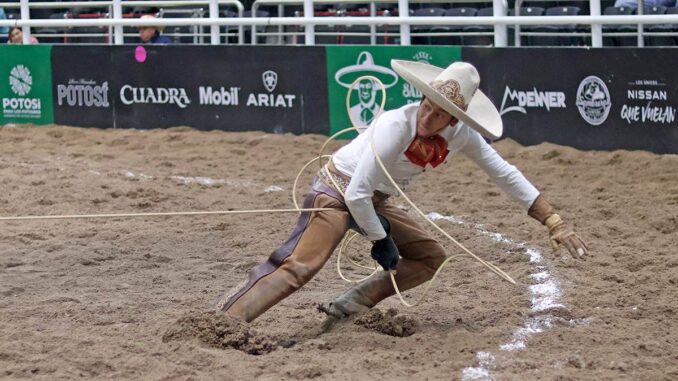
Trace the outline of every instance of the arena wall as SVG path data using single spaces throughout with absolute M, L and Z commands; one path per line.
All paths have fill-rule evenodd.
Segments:
M 678 153 L 678 124 L 676 120 L 678 81 L 671 74 L 678 50 L 655 48 L 594 49 L 580 48 L 467 48 L 443 46 L 256 46 L 117 46 L 35 45 L 31 46 L 0 46 L 0 95 L 3 107 L 0 123 L 60 124 L 87 127 L 112 128 L 161 128 L 184 125 L 204 130 L 218 129 L 232 131 L 259 130 L 276 133 L 305 133 L 330 134 L 352 125 L 370 123 L 383 99 L 387 110 L 417 100 L 420 94 L 392 71 L 388 62 L 393 58 L 424 61 L 441 67 L 456 59 L 474 62 L 481 74 L 481 88 L 496 104 L 503 116 L 506 136 L 528 145 L 546 141 L 584 149 L 612 150 L 616 149 L 647 150 L 659 153 Z M 386 85 L 386 100 L 374 83 L 364 79 L 346 99 L 351 83 L 364 74 L 375 76 Z

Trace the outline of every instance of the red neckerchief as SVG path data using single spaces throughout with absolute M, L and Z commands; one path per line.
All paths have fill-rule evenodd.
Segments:
M 407 158 L 414 164 L 425 168 L 426 164 L 430 163 L 433 169 L 443 162 L 449 153 L 447 140 L 439 135 L 437 135 L 427 138 L 415 137 L 412 142 L 404 153 Z

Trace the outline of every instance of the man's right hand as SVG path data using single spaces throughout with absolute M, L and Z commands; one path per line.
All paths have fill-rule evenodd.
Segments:
M 387 271 L 395 269 L 399 260 L 399 252 L 397 247 L 390 234 L 390 224 L 384 216 L 377 214 L 381 224 L 387 234 L 385 238 L 375 241 L 371 250 L 371 257 L 379 263 L 379 265 Z M 350 216 L 349 223 L 349 228 L 362 233 L 362 229 L 357 225 L 354 219 Z

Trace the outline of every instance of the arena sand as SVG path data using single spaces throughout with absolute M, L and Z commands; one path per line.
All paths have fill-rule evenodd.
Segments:
M 0 222 L 0 379 L 258 379 L 401 380 L 478 379 L 517 380 L 678 380 L 678 267 L 678 156 L 637 152 L 586 152 L 549 144 L 525 148 L 507 139 L 496 144 L 496 149 L 531 178 L 588 243 L 593 256 L 585 261 L 555 257 L 548 248 L 546 230 L 498 190 L 474 164 L 461 156 L 446 168 L 425 173 L 408 191 L 426 213 L 437 213 L 439 225 L 477 254 L 501 267 L 519 282 L 513 287 L 470 259 L 455 261 L 445 270 L 422 305 L 409 310 L 393 298 L 384 301 L 377 310 L 322 333 L 323 314 L 316 309 L 349 287 L 335 272 L 334 257 L 308 285 L 247 326 L 208 308 L 224 291 L 237 284 L 291 232 L 295 214 Z M 0 129 L 1 216 L 283 208 L 292 207 L 291 188 L 298 169 L 316 154 L 325 137 L 195 131 L 187 128 L 148 131 L 9 126 Z M 301 198 L 313 171 L 302 177 Z M 364 254 L 366 246 L 357 243 L 353 254 Z M 347 269 L 347 274 L 357 278 L 362 272 Z M 451 255 L 460 251 L 445 243 Z M 406 294 L 416 298 L 421 290 Z

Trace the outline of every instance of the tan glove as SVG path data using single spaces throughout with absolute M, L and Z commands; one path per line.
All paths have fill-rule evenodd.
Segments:
M 551 245 L 557 255 L 561 246 L 565 246 L 569 253 L 575 258 L 581 258 L 589 254 L 588 247 L 584 241 L 576 234 L 570 226 L 565 223 L 559 215 L 555 213 L 551 205 L 540 195 L 535 201 L 528 211 L 528 215 L 538 220 L 548 228 L 549 232 L 549 237 Z

